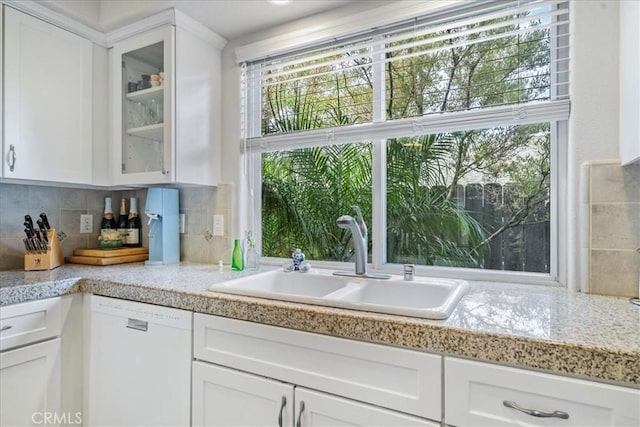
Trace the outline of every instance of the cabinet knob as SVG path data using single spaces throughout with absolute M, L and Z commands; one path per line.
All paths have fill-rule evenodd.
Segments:
M 8 159 L 9 171 L 13 173 L 14 169 L 16 161 L 16 152 L 14 144 L 10 144 L 9 149 L 8 155 Z
M 524 413 L 531 416 L 541 418 L 555 418 L 568 419 L 570 414 L 562 411 L 546 412 L 538 411 L 540 410 L 522 408 L 513 401 L 503 401 L 503 405 L 506 407 L 511 408 Z

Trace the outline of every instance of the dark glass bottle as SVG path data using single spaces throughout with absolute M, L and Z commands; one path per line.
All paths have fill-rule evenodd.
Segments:
M 128 213 L 126 207 L 126 198 L 121 198 L 120 213 L 118 218 L 116 227 L 121 236 L 123 243 L 125 243 L 128 230 L 127 224 L 128 220 Z
M 102 230 L 116 229 L 117 225 L 113 214 L 112 205 L 112 201 L 111 197 L 105 197 L 105 207 L 103 216 L 100 227 L 101 231 L 101 235 L 104 234 Z
M 141 247 L 141 221 L 139 217 L 137 206 L 137 199 L 133 196 L 130 200 L 130 205 L 129 212 L 127 220 L 127 234 L 124 239 L 124 246 L 131 247 Z

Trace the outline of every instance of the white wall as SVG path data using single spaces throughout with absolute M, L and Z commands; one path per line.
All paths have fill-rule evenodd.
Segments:
M 567 283 L 570 288 L 577 289 L 581 280 L 578 262 L 580 250 L 579 227 L 580 204 L 579 185 L 580 166 L 584 161 L 603 159 L 614 159 L 619 157 L 619 6 L 617 1 L 571 1 L 571 7 L 570 90 L 571 108 L 568 155 L 567 228 L 566 234 L 567 250 Z
M 572 106 L 571 111 L 569 144 L 567 148 L 567 164 L 560 166 L 560 173 L 567 173 L 566 194 L 560 193 L 560 204 L 566 203 L 561 210 L 562 215 L 567 217 L 566 227 L 560 230 L 561 254 L 560 279 L 576 290 L 580 281 L 578 261 L 579 247 L 578 232 L 580 200 L 578 195 L 580 163 L 589 160 L 618 157 L 618 65 L 619 61 L 618 46 L 619 7 L 616 0 L 596 1 L 571 1 L 571 83 L 570 90 Z M 239 183 L 243 175 L 240 163 L 239 104 L 239 69 L 235 62 L 235 48 L 239 46 L 288 32 L 329 22 L 334 17 L 345 17 L 344 11 L 334 11 L 240 39 L 231 41 L 223 52 L 223 143 L 223 180 Z M 233 229 L 240 235 L 239 215 L 234 215 L 235 222 Z M 242 201 L 237 199 L 233 209 L 239 212 Z

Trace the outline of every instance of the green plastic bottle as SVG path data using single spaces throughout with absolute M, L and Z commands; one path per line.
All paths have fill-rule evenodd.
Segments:
M 232 254 L 231 267 L 233 271 L 240 271 L 244 270 L 244 258 L 240 240 L 236 239 L 234 242 L 234 246 Z

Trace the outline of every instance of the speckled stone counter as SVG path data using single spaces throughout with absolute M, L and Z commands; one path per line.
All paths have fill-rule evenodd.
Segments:
M 364 312 L 216 293 L 207 290 L 211 285 L 251 273 L 223 271 L 212 265 L 184 264 L 173 266 L 148 266 L 136 263 L 105 267 L 66 265 L 53 271 L 39 272 L 8 271 L 0 273 L 0 306 L 77 292 L 84 292 L 177 308 L 324 334 L 533 368 L 615 382 L 640 387 L 640 307 L 631 305 L 627 299 L 580 294 L 553 287 L 471 282 L 471 288 L 448 319 L 439 321 Z

